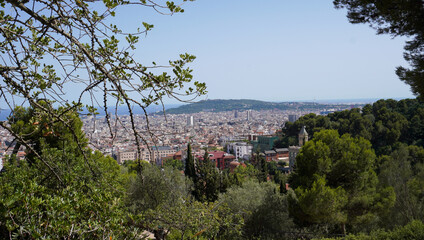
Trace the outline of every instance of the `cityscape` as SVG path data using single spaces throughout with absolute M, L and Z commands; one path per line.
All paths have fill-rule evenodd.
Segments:
M 424 239 L 424 0 L 413 0 L 254 1 L 138 0 L 78 0 L 56 1 L 30 0 L 0 0 L 0 239 L 34 239 L 234 240 L 385 240 Z
M 227 160 L 241 162 L 251 160 L 252 156 L 257 150 L 264 154 L 274 151 L 273 144 L 281 135 L 281 130 L 286 122 L 294 122 L 300 117 L 306 114 L 313 113 L 318 115 L 352 108 L 352 104 L 336 105 L 331 109 L 327 104 L 314 110 L 254 110 L 214 112 L 209 111 L 190 114 L 148 114 L 149 125 L 147 125 L 146 116 L 138 114 L 133 116 L 137 131 L 144 134 L 144 140 L 140 143 L 141 159 L 157 165 L 162 165 L 168 158 L 184 160 L 186 156 L 187 144 L 191 143 L 196 156 L 203 156 L 205 149 L 228 155 Z M 82 116 L 83 129 L 89 140 L 89 145 L 92 150 L 97 150 L 112 157 L 120 164 L 127 160 L 134 161 L 139 160 L 138 151 L 130 122 L 130 115 L 121 115 L 109 118 L 112 129 L 110 129 L 104 116 Z M 14 139 L 6 130 L 1 129 L 0 159 L 5 160 L 5 156 L 11 155 L 14 148 Z M 287 147 L 281 160 L 289 164 Z M 25 153 L 23 145 L 18 153 L 18 157 L 25 158 Z M 110 137 L 112 132 L 115 137 Z M 229 167 L 229 161 L 225 165 Z

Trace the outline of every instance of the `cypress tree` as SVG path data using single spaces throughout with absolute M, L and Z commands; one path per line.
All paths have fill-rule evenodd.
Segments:
M 189 143 L 187 147 L 187 155 L 185 163 L 185 175 L 194 180 L 196 173 L 195 168 L 194 159 L 191 148 L 191 144 Z
M 216 168 L 216 166 L 209 158 L 209 153 L 206 151 L 202 162 L 199 161 L 198 171 L 198 175 L 194 182 L 195 188 L 193 194 L 198 201 L 204 201 L 213 202 L 217 200 L 220 189 L 220 178 L 219 173 Z
M 258 176 L 257 176 L 259 181 L 261 182 L 265 182 L 267 181 L 268 173 L 268 168 L 267 163 L 264 157 L 262 155 L 261 157 L 258 151 L 256 154 L 256 158 L 257 168 L 259 171 Z

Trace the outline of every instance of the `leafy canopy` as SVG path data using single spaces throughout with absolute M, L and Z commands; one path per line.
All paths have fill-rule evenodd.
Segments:
M 291 186 L 295 189 L 296 197 L 294 207 L 295 214 L 298 221 L 306 223 L 333 224 L 349 224 L 353 226 L 360 226 L 375 221 L 380 213 L 394 205 L 394 190 L 390 188 L 379 189 L 377 176 L 374 170 L 376 157 L 369 141 L 362 138 L 353 138 L 347 134 L 340 136 L 336 130 L 324 130 L 315 134 L 313 139 L 304 145 L 296 159 L 294 171 L 290 178 Z
M 146 108 L 153 104 L 161 104 L 164 96 L 188 101 L 207 92 L 205 84 L 193 80 L 192 70 L 186 65 L 194 61 L 195 56 L 185 53 L 180 55 L 178 59 L 169 61 L 166 65 L 136 61 L 136 49 L 140 44 L 140 37 L 152 30 L 154 25 L 141 21 L 139 28 L 126 31 L 122 30 L 124 24 L 116 24 L 118 20 L 117 10 L 127 5 L 143 10 L 149 8 L 168 15 L 183 12 L 181 5 L 185 0 L 178 3 L 171 1 L 161 4 L 151 1 L 138 1 L 106 0 L 102 2 L 73 0 L 69 1 L 48 1 L 36 0 L 26 1 L 6 0 L 0 2 L 0 100 L 7 104 L 13 115 L 16 106 L 25 102 L 31 106 L 62 121 L 55 112 L 39 103 L 40 100 L 48 101 L 63 107 L 68 111 L 78 109 L 84 104 L 90 114 L 96 113 L 96 107 L 100 106 L 105 113 L 112 141 L 116 136 L 110 116 L 115 112 L 110 106 L 124 105 L 129 113 L 132 133 L 140 154 L 139 143 L 147 143 L 155 137 L 150 131 L 144 132 L 136 128 L 133 113 L 133 107 L 141 108 L 146 114 Z M 120 123 L 116 115 L 116 124 Z M 66 126 L 71 130 L 72 126 Z

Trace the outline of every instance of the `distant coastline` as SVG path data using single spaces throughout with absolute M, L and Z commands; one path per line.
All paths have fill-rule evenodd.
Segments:
M 163 109 L 161 105 L 151 105 L 153 106 L 149 106 L 146 110 L 147 114 L 150 114 L 162 111 Z M 0 109 L 0 121 L 5 121 L 10 114 L 10 109 Z M 116 110 L 116 114 L 119 115 L 127 115 L 130 113 L 129 112 L 126 106 L 119 106 Z M 183 105 L 184 104 L 165 104 L 165 110 L 169 109 L 176 108 Z M 136 114 L 145 114 L 143 110 L 140 108 L 134 107 L 133 109 L 133 113 Z M 105 116 L 105 112 L 104 111 L 103 112 L 101 107 L 97 107 L 98 116 Z M 112 115 L 115 115 L 115 106 L 109 106 L 108 109 Z M 81 112 L 81 116 L 83 116 L 89 112 L 85 110 Z

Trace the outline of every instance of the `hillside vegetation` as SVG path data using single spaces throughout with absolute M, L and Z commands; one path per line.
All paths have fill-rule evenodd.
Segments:
M 317 110 L 325 108 L 339 108 L 343 109 L 350 108 L 352 105 L 334 104 L 321 104 L 310 102 L 269 102 L 254 100 L 245 99 L 241 99 L 223 100 L 218 99 L 216 100 L 206 100 L 197 102 L 171 109 L 167 110 L 166 113 L 173 114 L 186 114 L 209 111 L 214 112 L 232 111 L 236 110 L 238 111 L 253 110 Z M 363 105 L 354 105 L 355 108 Z

